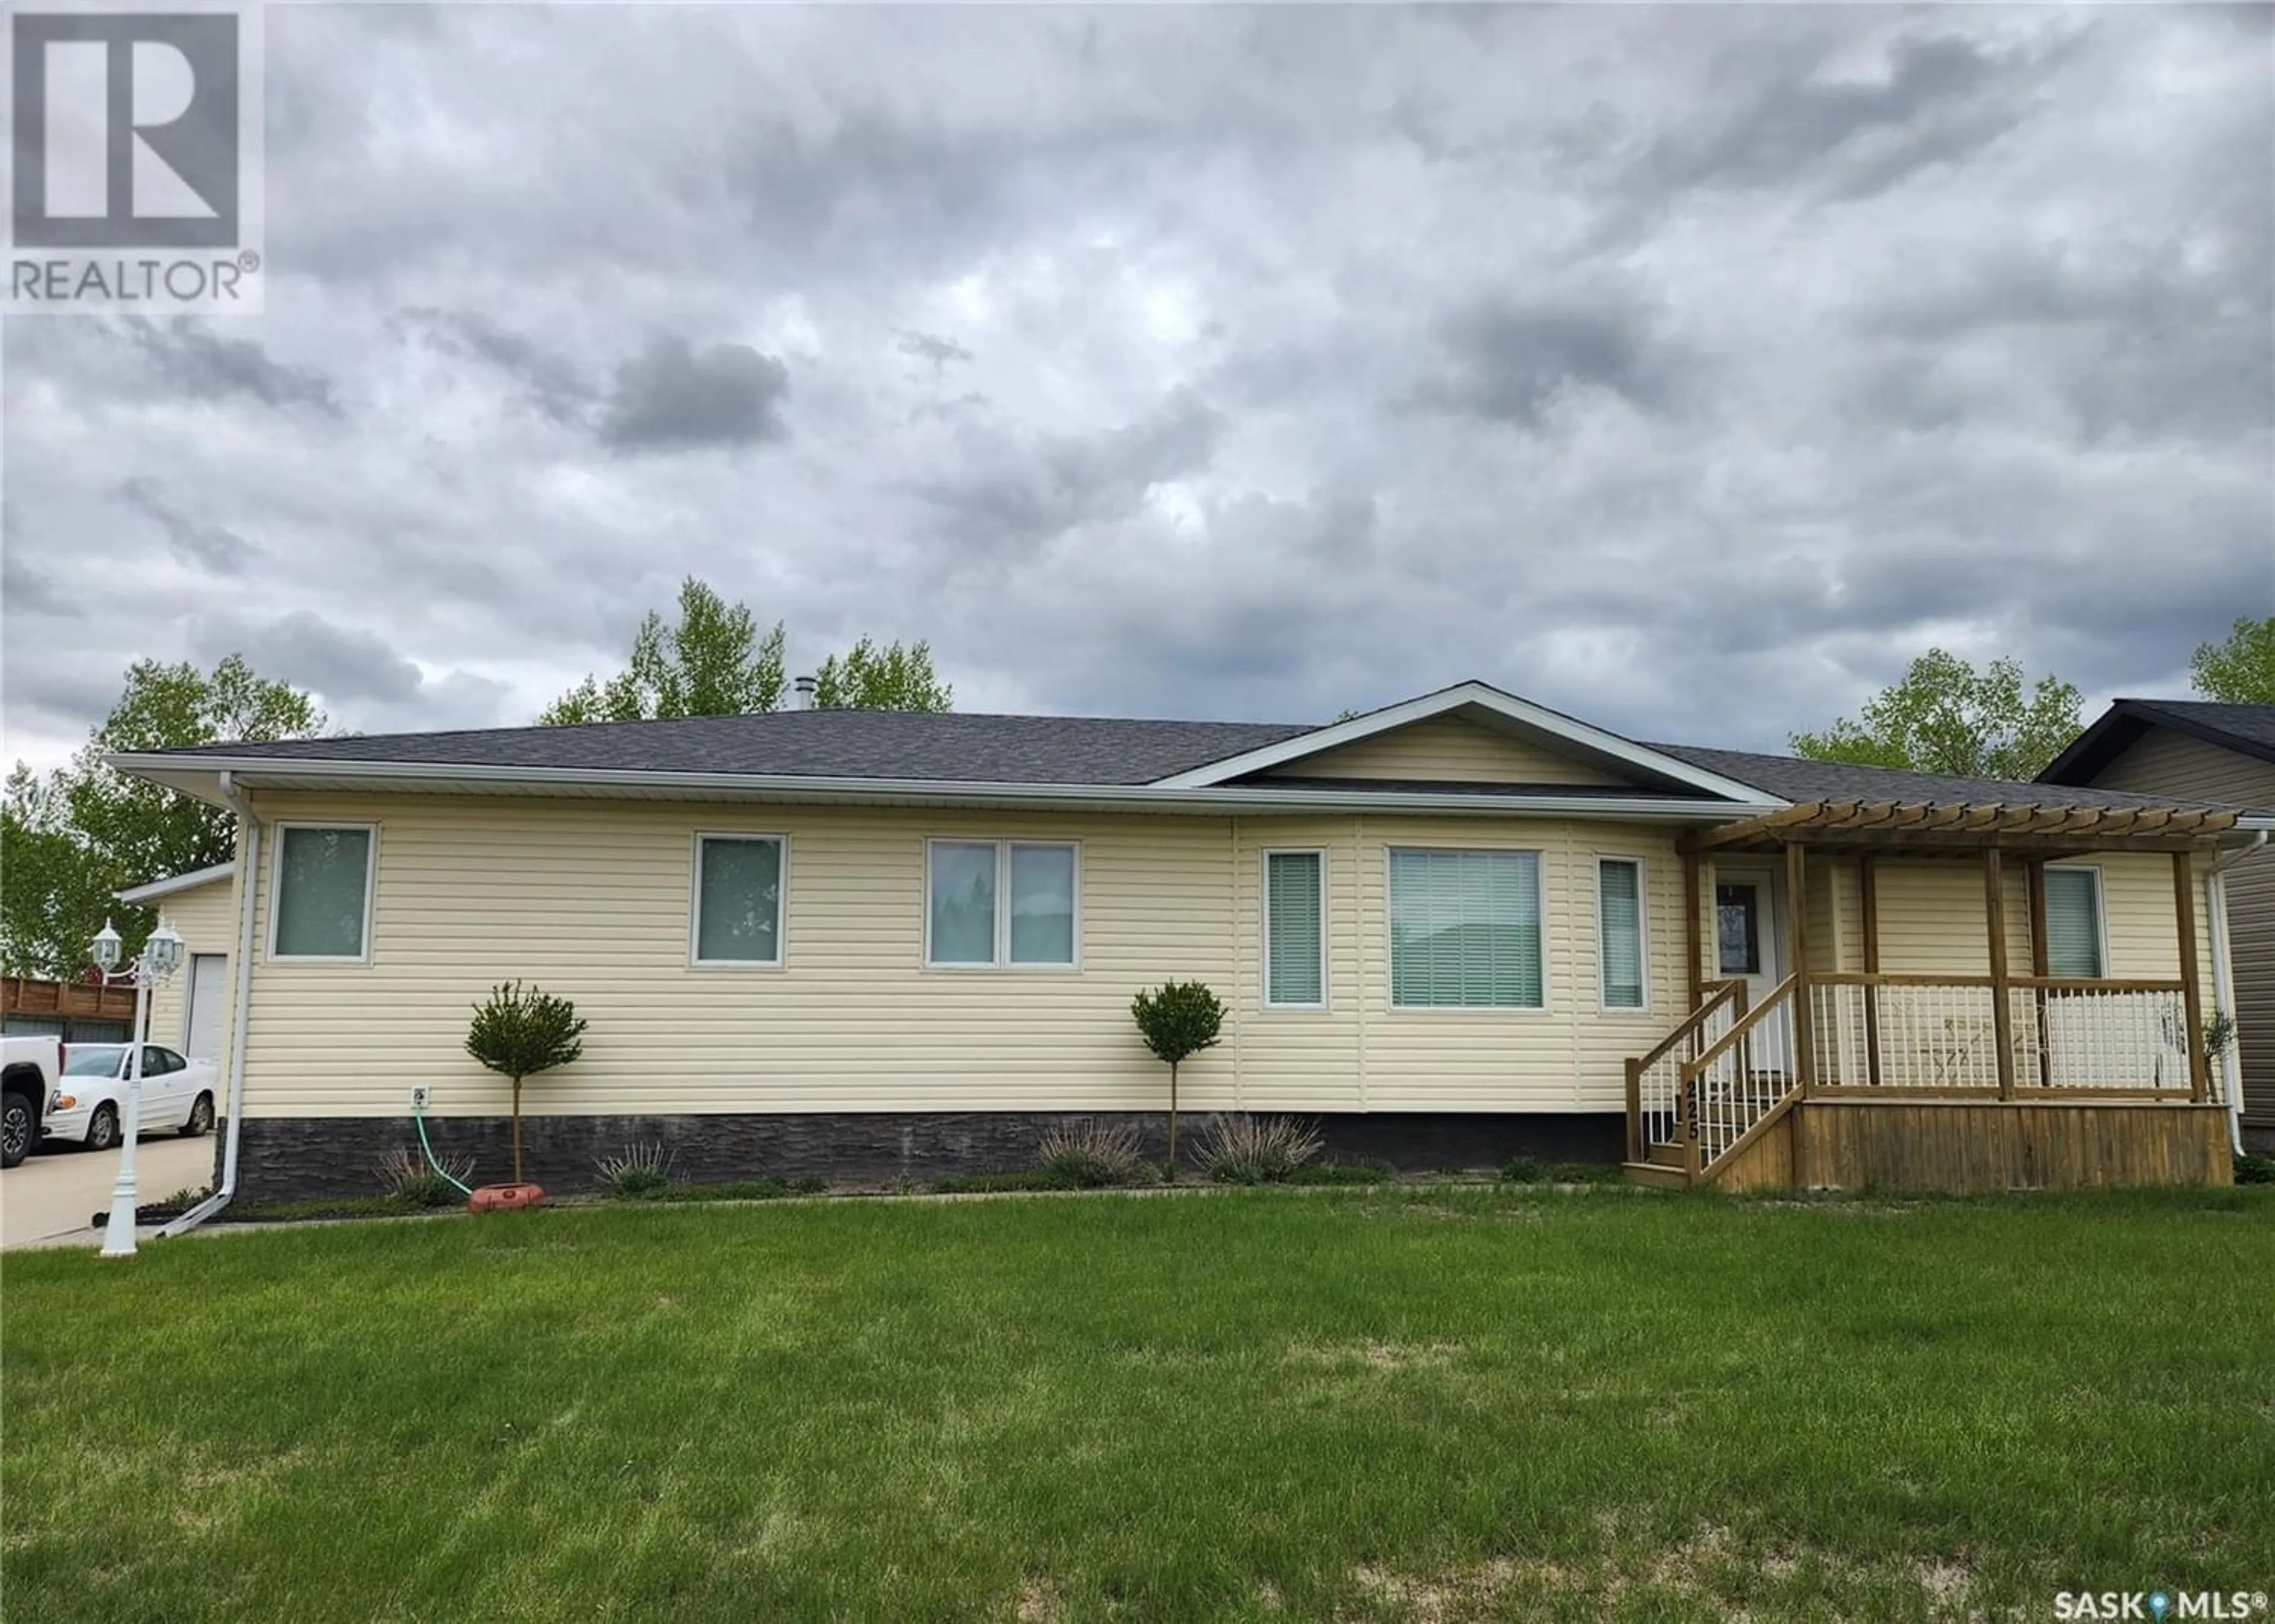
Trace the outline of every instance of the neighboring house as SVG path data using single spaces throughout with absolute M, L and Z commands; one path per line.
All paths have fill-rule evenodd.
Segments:
M 229 1016 L 230 962 L 236 922 L 235 865 L 224 864 L 117 892 L 120 903 L 158 909 L 161 922 L 170 925 L 184 941 L 180 969 L 151 989 L 146 1032 L 149 1040 L 177 1048 L 190 1060 L 221 1061 Z
M 49 978 L 0 976 L 0 1031 L 11 1036 L 55 1036 L 68 1043 L 125 1041 L 132 1029 L 134 999 L 132 988 L 105 985 L 100 978 L 64 981 Z
M 2044 782 L 2202 798 L 2275 814 L 2275 706 L 2120 699 L 2041 775 Z M 2251 1147 L 2275 1153 L 2275 851 L 2238 855 L 2220 875 L 2231 940 L 2232 1010 L 2238 1026 L 2244 1136 Z
M 598 1153 L 658 1139 L 696 1176 L 804 1171 L 863 1179 L 1026 1164 L 1041 1126 L 1069 1114 L 1159 1114 L 1167 1079 L 1133 1031 L 1130 996 L 1168 978 L 1199 978 L 1225 999 L 1223 1039 L 1184 1069 L 1187 1109 L 1300 1113 L 1321 1120 L 1333 1155 L 1475 1167 L 1518 1152 L 1627 1160 L 1652 1182 L 2007 1184 L 2225 1180 L 2229 1122 L 2195 1029 L 2222 966 L 2204 904 L 2210 865 L 2259 826 L 2209 800 L 1946 778 L 1633 741 L 1473 682 L 1327 727 L 813 710 L 648 722 L 234 744 L 111 759 L 117 767 L 239 812 L 240 850 L 226 941 L 253 940 L 244 1029 L 227 1044 L 247 1194 L 368 1188 L 376 1154 L 409 1138 L 412 1090 L 431 1088 L 439 1144 L 501 1175 L 506 1087 L 463 1053 L 470 1008 L 495 982 L 520 977 L 571 997 L 591 1023 L 582 1060 L 528 1086 L 533 1173 L 579 1185 Z

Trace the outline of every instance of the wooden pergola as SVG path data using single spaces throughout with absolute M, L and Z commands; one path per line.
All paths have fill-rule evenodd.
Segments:
M 2081 991 L 2170 991 L 2173 983 L 2052 977 L 2047 961 L 2044 867 L 2052 857 L 2096 851 L 2159 851 L 2171 853 L 2181 993 L 2188 1030 L 2189 1099 L 2200 1105 L 2209 1094 L 2193 882 L 2193 854 L 2236 826 L 2237 812 L 2154 807 L 2082 808 L 2004 803 L 1942 804 L 1855 799 L 1805 802 L 1695 835 L 1682 842 L 1689 1003 L 1697 1008 L 1704 986 L 1703 868 L 1705 857 L 1719 853 L 1782 853 L 1785 866 L 1787 951 L 1793 984 L 1796 1082 L 1803 1097 L 1817 1088 L 1805 888 L 1812 853 L 1856 859 L 1860 872 L 1864 971 L 1818 978 L 1864 986 L 1865 1046 L 1874 1084 L 1879 1077 L 1878 987 L 1908 984 L 1980 985 L 1991 989 L 1999 1099 L 2013 1099 L 2016 1092 L 2011 989 L 2035 990 L 2042 1004 L 2050 993 Z M 1976 858 L 1984 873 L 1989 972 L 1986 978 L 1888 976 L 1880 969 L 1876 859 L 1888 857 Z M 2014 975 L 2008 965 L 2004 863 L 2013 854 L 2025 861 L 2031 962 L 2028 974 Z

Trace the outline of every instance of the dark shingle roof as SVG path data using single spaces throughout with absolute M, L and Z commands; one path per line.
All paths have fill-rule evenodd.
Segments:
M 344 736 L 263 744 L 228 744 L 165 753 L 290 763 L 372 762 L 424 766 L 889 779 L 965 783 L 1120 786 L 1145 784 L 1311 731 L 1305 724 L 815 710 L 576 726 Z M 1790 801 L 1864 799 L 2080 807 L 2176 805 L 2171 799 L 2096 789 L 1946 776 L 1663 743 L 1644 747 Z M 1254 777 L 1228 789 L 1569 795 L 1574 786 Z M 1584 794 L 1644 797 L 1667 792 L 1606 787 Z
M 306 762 L 366 761 L 426 765 L 898 779 L 964 782 L 1126 785 L 1147 782 L 1311 730 L 1307 725 L 839 710 L 792 711 L 575 726 L 345 736 L 252 744 L 222 744 L 170 753 Z
M 2263 760 L 2275 761 L 2275 706 L 2188 700 L 2120 699 L 2047 767 L 2040 778 L 2048 782 L 2081 783 L 2096 777 L 2151 728 L 2161 727 Z
M 1645 746 L 1713 772 L 1744 782 L 1791 802 L 1852 800 L 1886 801 L 1939 805 L 2000 804 L 2053 808 L 2114 809 L 2208 805 L 2212 804 L 2085 787 L 1946 775 L 1784 756 L 1658 743 Z

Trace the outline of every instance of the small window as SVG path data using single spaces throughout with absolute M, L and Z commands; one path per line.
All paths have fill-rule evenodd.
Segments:
M 1394 1008 L 1545 1008 L 1538 854 L 1532 851 L 1394 850 L 1389 854 L 1391 931 L 1391 1001 Z
M 1716 933 L 1718 972 L 1724 977 L 1749 976 L 1762 973 L 1762 960 L 1758 909 L 1759 887 L 1752 884 L 1718 884 L 1716 893 Z
M 367 956 L 374 831 L 369 826 L 334 827 L 285 825 L 279 828 L 270 948 L 272 957 L 328 960 L 360 960 Z
M 976 968 L 1012 966 L 1067 968 L 1076 964 L 1078 909 L 1077 848 L 1065 843 L 937 840 L 927 847 L 926 963 L 934 967 Z
M 1273 851 L 1266 855 L 1265 944 L 1266 971 L 1265 1001 L 1267 1007 L 1319 1008 L 1326 1003 L 1322 903 L 1324 854 L 1318 851 Z
M 1599 859 L 1599 937 L 1602 1003 L 1606 1008 L 1640 1009 L 1645 1007 L 1643 865 L 1637 860 L 1606 857 Z
M 2099 978 L 2105 975 L 2104 932 L 2099 870 L 2093 867 L 2049 867 L 2044 869 L 2044 898 L 2046 930 L 2046 957 L 2049 974 L 2059 977 Z
M 702 834 L 698 838 L 692 957 L 698 965 L 779 966 L 782 963 L 783 864 L 784 843 L 781 836 Z

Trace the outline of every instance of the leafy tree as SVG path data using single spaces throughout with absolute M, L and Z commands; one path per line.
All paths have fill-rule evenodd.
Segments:
M 2196 649 L 2191 660 L 2191 676 L 2196 691 L 2210 699 L 2234 703 L 2275 704 L 2275 616 L 2262 619 L 2237 618 L 2226 641 L 2203 643 Z
M 4 859 L 0 859 L 0 958 L 13 973 L 69 977 L 87 963 L 88 940 L 107 916 L 114 918 L 131 956 L 156 920 L 153 910 L 124 907 L 111 898 L 117 889 L 231 861 L 236 850 L 233 818 L 225 811 L 109 768 L 102 758 L 110 752 L 161 751 L 235 740 L 262 742 L 321 734 L 327 719 L 306 693 L 255 673 L 241 655 L 231 654 L 208 674 L 186 662 L 170 666 L 145 659 L 128 668 L 121 699 L 69 766 L 42 777 L 19 763 L 5 785 Z
M 1141 1036 L 1150 1050 L 1170 1068 L 1169 1127 L 1168 1178 L 1174 1182 L 1177 1169 L 1178 1077 L 1181 1062 L 1218 1042 L 1223 1011 L 1221 1001 L 1204 983 L 1169 981 L 1155 991 L 1140 991 L 1133 1000 L 1132 1013 Z
M 727 604 L 710 585 L 690 577 L 681 585 L 676 623 L 651 611 L 637 633 L 626 668 L 604 681 L 591 674 L 540 714 L 540 726 L 766 712 L 781 708 L 788 695 L 784 629 L 780 621 L 762 634 L 747 604 Z M 937 677 L 927 643 L 877 645 L 865 636 L 843 655 L 829 655 L 816 672 L 816 705 L 824 707 L 945 712 L 952 707 L 952 689 Z
M 937 679 L 927 642 L 878 647 L 865 636 L 842 658 L 832 654 L 816 669 L 816 707 L 928 712 L 943 712 L 952 709 L 953 688 Z
M 1840 718 L 1824 734 L 1794 733 L 1788 741 L 1796 753 L 1811 759 L 1959 775 L 2025 781 L 2034 778 L 2080 732 L 2082 696 L 2076 686 L 2048 676 L 2026 688 L 2022 667 L 2012 658 L 1996 659 L 1979 674 L 1969 662 L 1938 647 L 1913 661 L 1905 678 L 1865 704 L 1859 718 Z
M 661 615 L 651 610 L 637 632 L 627 668 L 604 683 L 589 675 L 537 718 L 540 726 L 767 712 L 779 707 L 786 689 L 784 631 L 780 622 L 761 636 L 747 604 L 729 605 L 707 585 L 690 576 L 682 583 L 676 623 L 667 626 Z
M 511 1140 L 514 1183 L 524 1182 L 521 1126 L 521 1095 L 524 1078 L 571 1063 L 580 1057 L 586 1021 L 577 1016 L 572 1001 L 516 982 L 495 985 L 486 1001 L 477 1004 L 465 1046 L 467 1053 L 490 1070 L 510 1077 L 511 1087 Z

